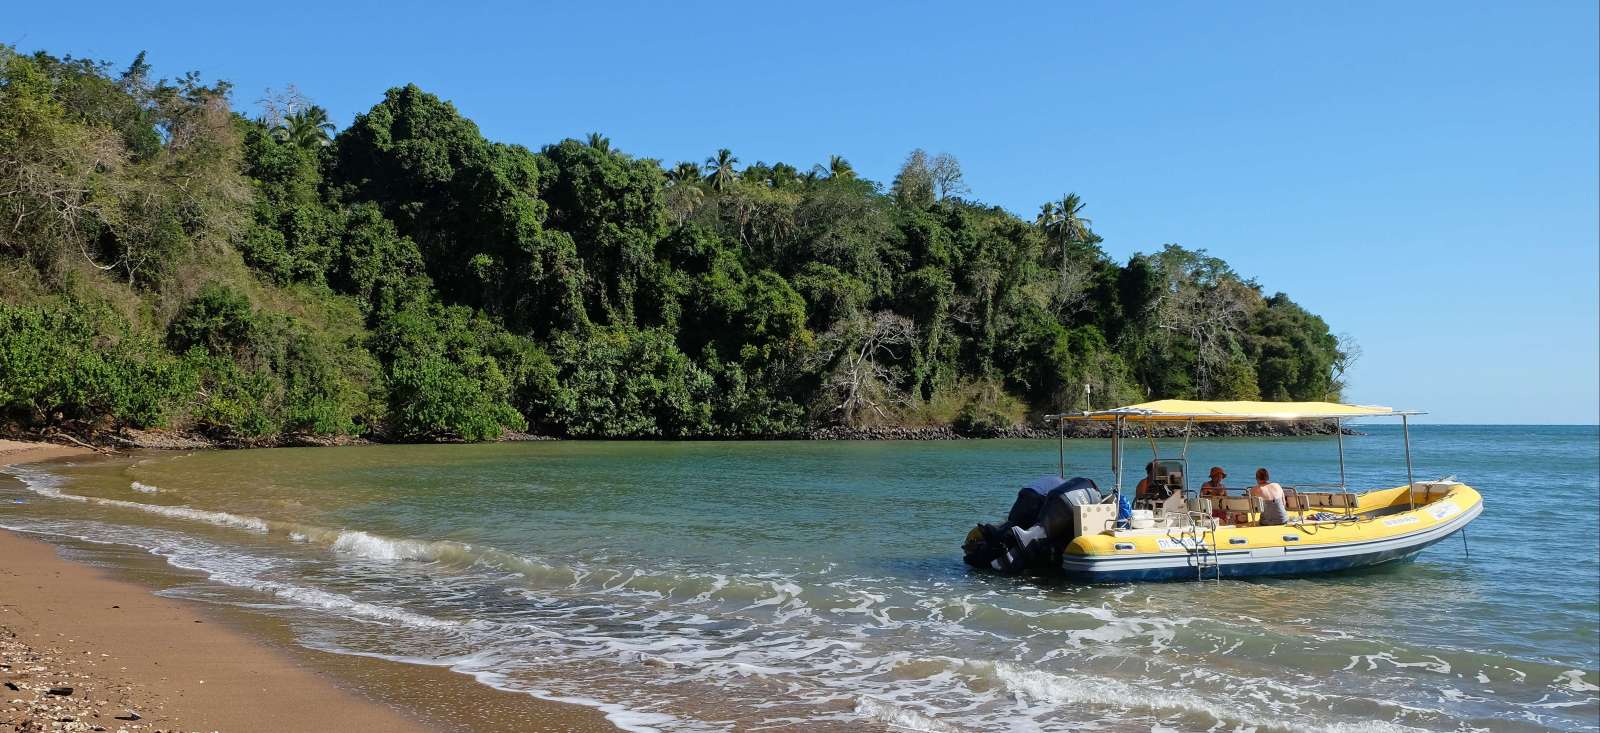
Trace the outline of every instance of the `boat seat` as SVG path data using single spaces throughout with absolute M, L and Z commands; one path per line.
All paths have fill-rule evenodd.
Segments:
M 1456 488 L 1457 484 L 1441 484 L 1434 482 L 1419 482 L 1414 485 L 1414 493 L 1419 503 L 1428 503 L 1442 498 Z
M 1360 498 L 1354 494 L 1342 492 L 1306 492 L 1301 495 L 1306 501 L 1308 508 L 1348 509 L 1356 509 Z
M 1214 497 L 1210 499 L 1213 503 L 1213 508 L 1220 511 L 1233 512 L 1248 512 L 1255 511 L 1254 504 L 1249 496 L 1229 496 L 1227 497 Z

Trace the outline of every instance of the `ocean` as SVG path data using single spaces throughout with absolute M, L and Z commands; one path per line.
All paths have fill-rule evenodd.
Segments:
M 1466 532 L 1425 550 L 1414 562 L 1322 577 L 1088 586 L 1046 577 L 998 577 L 963 566 L 959 544 L 974 523 L 1001 520 L 1022 483 L 1057 470 L 1055 441 L 847 442 L 553 442 L 141 453 L 7 468 L 16 480 L 0 477 L 0 525 L 66 544 L 89 542 L 140 548 L 187 572 L 161 593 L 282 619 L 305 648 L 449 667 L 492 687 L 598 707 L 620 728 L 635 731 L 828 730 L 1017 731 L 1095 730 L 1570 731 L 1600 729 L 1600 428 L 1592 426 L 1418 426 L 1411 430 L 1417 480 L 1454 476 L 1482 492 L 1486 511 Z M 1338 481 L 1338 453 L 1333 437 L 1196 439 L 1188 446 L 1193 476 L 1222 465 L 1238 488 L 1262 465 L 1286 485 Z M 1348 482 L 1355 491 L 1403 485 L 1407 477 L 1398 426 L 1362 424 L 1345 442 Z M 1107 441 L 1068 441 L 1067 472 L 1110 485 Z M 1129 440 L 1128 465 L 1143 465 L 1150 444 Z M 1182 441 L 1160 441 L 1163 453 L 1180 451 Z

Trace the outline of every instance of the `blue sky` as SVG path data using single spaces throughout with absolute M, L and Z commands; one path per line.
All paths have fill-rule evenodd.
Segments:
M 974 197 L 1031 217 L 1042 201 L 1078 191 L 1109 252 L 1118 258 L 1173 242 L 1218 254 L 1271 291 L 1282 290 L 1358 340 L 1364 351 L 1347 398 L 1430 410 L 1435 422 L 1595 422 L 1600 419 L 1600 82 L 1596 3 L 1047 3 L 988 8 L 974 4 L 776 4 L 634 3 L 556 7 L 513 4 L 459 10 L 442 3 L 257 3 L 229 13 L 214 3 L 92 3 L 28 3 L 6 10 L 0 43 L 125 62 L 143 48 L 162 75 L 192 70 L 236 83 L 235 105 L 250 108 L 266 88 L 295 84 L 345 125 L 392 86 L 412 81 L 452 101 L 493 139 L 535 146 L 597 130 L 626 152 L 669 161 L 701 159 L 728 146 L 745 162 L 783 160 L 803 167 L 842 153 L 867 177 L 887 181 L 912 147 L 954 154 L 962 163 Z

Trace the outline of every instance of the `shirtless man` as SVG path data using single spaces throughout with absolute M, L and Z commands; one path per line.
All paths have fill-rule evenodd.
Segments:
M 1268 469 L 1258 468 L 1255 474 L 1257 484 L 1248 490 L 1249 495 L 1261 499 L 1262 508 L 1260 522 L 1262 526 L 1286 525 L 1288 518 L 1284 490 L 1279 484 L 1271 481 Z

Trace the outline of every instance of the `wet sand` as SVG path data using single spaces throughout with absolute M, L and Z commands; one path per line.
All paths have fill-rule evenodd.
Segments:
M 598 711 L 495 690 L 448 670 L 312 651 L 293 645 L 290 631 L 282 622 L 154 595 L 151 590 L 171 583 L 172 571 L 156 558 L 129 557 L 132 578 L 113 577 L 99 568 L 61 558 L 55 546 L 10 531 L 0 533 L 0 730 L 215 731 L 568 731 L 615 730 Z M 90 453 L 75 447 L 0 441 L 0 465 L 54 459 Z

